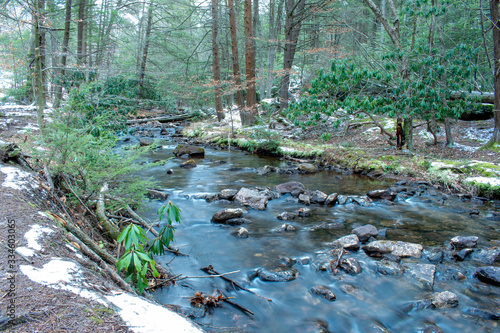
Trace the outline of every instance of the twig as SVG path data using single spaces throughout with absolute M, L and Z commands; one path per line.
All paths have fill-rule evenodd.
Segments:
M 73 194 L 80 202 L 85 209 L 95 218 L 97 218 L 95 214 L 85 205 L 81 199 L 75 192 L 67 179 L 65 175 L 63 175 L 63 179 L 68 186 L 69 189 Z
M 16 251 L 17 256 L 18 255 L 26 261 L 31 264 L 33 264 L 33 261 L 32 261 L 20 253 Z M 11 248 L 10 248 L 6 245 L 2 243 L 0 243 L 2 246 L 9 250 L 11 250 Z
M 229 300 L 229 298 L 224 295 L 221 291 L 217 289 L 216 292 L 224 296 L 225 297 L 221 299 L 225 302 L 226 302 L 235 307 L 246 314 L 249 314 L 254 315 L 254 313 L 248 309 L 234 302 Z

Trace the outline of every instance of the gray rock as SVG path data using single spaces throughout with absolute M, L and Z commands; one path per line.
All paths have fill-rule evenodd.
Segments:
M 296 190 L 302 190 L 302 192 L 305 188 L 303 184 L 299 182 L 293 181 L 291 182 L 284 183 L 277 185 L 274 189 L 275 191 L 281 194 L 291 193 L 292 192 Z
M 228 208 L 217 211 L 213 216 L 212 219 L 213 222 L 218 223 L 223 223 L 228 220 L 241 217 L 243 214 L 243 209 L 239 208 L 234 209 Z
M 271 167 L 273 166 L 266 165 L 266 166 L 259 168 L 255 171 L 260 175 L 267 175 L 276 171 L 276 167 Z
M 238 193 L 238 190 L 234 189 L 223 189 L 219 194 L 219 198 L 225 200 L 233 200 L 235 195 Z
M 202 158 L 205 156 L 205 152 L 204 148 L 190 145 L 184 145 L 182 144 L 177 146 L 173 152 L 173 154 L 177 156 L 188 155 L 191 157 L 198 157 Z
M 492 249 L 484 250 L 486 249 L 481 249 L 477 251 L 476 251 L 472 254 L 472 258 L 483 263 L 488 265 L 492 265 L 496 262 L 500 261 L 500 249 Z
M 277 219 L 282 220 L 292 220 L 298 217 L 298 213 L 287 212 L 283 212 L 277 216 Z
M 340 238 L 332 242 L 332 246 L 337 247 L 342 247 L 347 250 L 352 251 L 358 251 L 360 247 L 360 242 L 358 238 L 358 236 L 353 234 L 354 235 L 348 235 Z
M 436 266 L 431 264 L 423 264 L 408 263 L 404 264 L 405 272 L 407 272 L 418 280 L 427 283 L 432 286 L 435 280 Z
M 500 267 L 492 266 L 485 266 L 483 267 L 479 267 L 476 271 L 475 276 L 480 280 L 486 283 L 492 284 L 495 285 L 500 285 Z
M 453 258 L 458 261 L 464 261 L 466 257 L 470 255 L 470 254 L 474 252 L 474 249 L 469 248 L 465 248 L 456 253 L 454 253 Z
M 321 285 L 317 286 L 314 286 L 310 288 L 310 292 L 314 295 L 317 295 L 322 297 L 330 301 L 334 301 L 336 298 L 336 297 L 332 290 L 331 291 L 328 287 Z
M 299 194 L 299 195 L 298 199 L 300 203 L 302 203 L 306 205 L 310 205 L 311 201 L 311 197 L 309 195 L 305 194 Z
M 393 241 L 381 240 L 379 241 L 374 241 L 368 244 L 363 246 L 362 248 L 368 255 L 373 256 L 381 256 L 382 254 L 389 253 L 401 257 L 411 257 L 420 258 L 423 247 L 419 244 L 397 241 Z
M 248 238 L 249 236 L 249 232 L 246 228 L 242 227 L 240 227 L 237 229 L 232 231 L 230 234 L 238 238 Z
M 375 237 L 379 234 L 378 233 L 377 229 L 372 225 L 368 224 L 354 229 L 353 228 L 352 233 L 358 236 L 360 242 L 364 243 L 368 241 L 371 237 Z
M 334 206 L 337 202 L 338 193 L 331 193 L 333 194 L 328 195 L 325 201 L 325 205 Z
M 291 232 L 296 231 L 296 228 L 292 225 L 285 223 L 277 229 L 275 230 L 278 232 Z
M 407 303 L 403 305 L 402 310 L 405 312 L 409 313 L 415 311 L 420 311 L 432 307 L 432 300 L 430 299 L 427 299 L 423 300 L 419 300 Z
M 475 308 L 468 308 L 465 313 L 468 315 L 481 318 L 483 319 L 496 320 L 500 320 L 500 315 L 497 313 L 492 312 L 488 310 L 484 310 Z
M 256 190 L 245 188 L 241 188 L 238 192 L 234 197 L 234 199 L 242 204 L 250 207 L 257 210 L 265 210 L 268 202 L 268 198 L 264 195 Z
M 258 270 L 258 276 L 262 281 L 273 282 L 286 282 L 294 280 L 298 277 L 299 273 L 295 268 L 291 267 L 284 266 L 273 270 L 261 269 Z
M 143 138 L 139 138 L 138 141 L 139 139 L 140 146 L 148 146 L 154 143 L 153 142 L 153 141 Z
M 193 168 L 197 166 L 196 162 L 193 159 L 189 159 L 189 160 L 182 162 L 179 166 L 183 168 Z
M 361 273 L 362 269 L 359 263 L 359 262 L 352 258 L 341 259 L 340 268 L 342 269 L 346 272 L 351 275 L 356 275 Z
M 381 261 L 376 263 L 377 268 L 376 268 L 378 272 L 384 275 L 402 275 L 404 272 L 404 268 L 398 263 L 391 261 L 385 260 L 385 259 Z
M 311 209 L 303 207 L 299 209 L 298 214 L 301 217 L 309 217 L 313 214 L 312 213 Z
M 456 249 L 473 248 L 477 246 L 477 243 L 478 237 L 474 236 L 469 236 L 465 237 L 461 236 L 457 236 L 453 238 L 452 238 L 450 243 L 454 249 Z
M 226 220 L 222 223 L 224 224 L 231 225 L 239 225 L 244 224 L 252 222 L 251 221 L 245 218 L 232 218 L 230 219 Z
M 437 308 L 441 309 L 442 308 L 452 308 L 458 306 L 459 302 L 458 296 L 457 295 L 453 293 L 448 291 L 443 291 L 445 292 L 434 293 L 432 296 L 431 301 L 433 305 Z
M 314 165 L 310 163 L 302 163 L 297 166 L 299 173 L 310 174 L 315 173 L 318 171 L 315 165 Z
M 348 197 L 344 195 L 340 195 L 340 193 L 337 197 L 337 202 L 339 205 L 343 205 L 347 203 Z
M 327 195 L 324 193 L 318 190 L 311 192 L 311 200 L 310 198 L 311 203 L 315 203 L 324 204 L 327 198 Z
M 375 190 L 368 192 L 367 195 L 370 199 L 377 199 L 393 201 L 396 197 L 396 193 L 393 192 L 389 190 Z
M 428 261 L 435 264 L 439 264 L 442 263 L 443 259 L 443 251 L 440 249 L 439 249 L 435 248 L 437 249 L 433 249 L 429 252 L 425 252 L 427 253 L 425 255 Z

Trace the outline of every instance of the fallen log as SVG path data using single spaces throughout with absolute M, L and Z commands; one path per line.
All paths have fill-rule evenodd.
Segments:
M 478 98 L 481 103 L 492 104 L 494 104 L 494 93 L 489 92 L 485 92 L 473 91 L 469 93 L 470 92 L 459 91 L 455 91 L 450 94 L 450 100 L 459 100 L 470 97 L 477 98 Z
M 163 123 L 179 121 L 186 120 L 194 117 L 195 115 L 194 113 L 191 113 L 187 114 L 172 116 L 165 116 L 148 118 L 138 119 L 128 120 L 125 125 L 132 125 L 150 122 L 151 121 L 157 121 Z

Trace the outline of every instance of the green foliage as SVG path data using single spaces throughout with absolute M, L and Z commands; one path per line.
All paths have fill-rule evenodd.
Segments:
M 148 286 L 147 274 L 149 269 L 153 275 L 158 278 L 159 274 L 155 267 L 155 262 L 152 255 L 161 255 L 174 239 L 174 231 L 173 223 L 181 223 L 181 212 L 179 208 L 169 201 L 167 205 L 163 205 L 157 212 L 160 222 L 166 216 L 168 221 L 161 230 L 156 238 L 149 244 L 146 232 L 143 228 L 132 223 L 127 226 L 120 234 L 117 241 L 123 244 L 125 251 L 122 257 L 118 260 L 117 265 L 118 270 L 125 272 L 127 281 L 132 280 L 137 286 L 139 293 L 142 293 L 144 289 Z
M 330 133 L 326 132 L 325 132 L 318 138 L 322 141 L 330 141 L 332 137 Z

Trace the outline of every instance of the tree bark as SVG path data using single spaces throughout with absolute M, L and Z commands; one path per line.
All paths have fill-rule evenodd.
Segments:
M 43 112 L 45 105 L 45 93 L 43 75 L 43 59 L 44 47 L 43 28 L 41 23 L 44 10 L 44 0 L 37 0 L 33 15 L 34 21 L 34 27 L 35 53 L 35 86 L 37 102 L 37 120 L 39 128 L 42 134 L 43 134 L 44 123 L 43 118 Z
M 244 5 L 244 15 L 245 37 L 245 51 L 246 73 L 246 107 L 244 111 L 239 113 L 242 114 L 242 125 L 247 126 L 254 125 L 257 111 L 256 108 L 255 69 L 255 61 L 253 33 L 252 23 L 252 0 L 245 0 Z
M 280 0 L 276 9 L 275 0 L 272 0 L 270 5 L 271 7 L 271 11 L 269 17 L 269 33 L 268 42 L 269 44 L 267 58 L 266 84 L 265 88 L 266 98 L 272 98 L 272 87 L 274 72 L 274 67 L 276 55 L 279 45 L 277 40 L 281 29 L 282 21 L 282 16 L 284 0 Z
M 149 46 L 150 40 L 150 36 L 152 27 L 153 11 L 153 1 L 151 1 L 149 5 L 147 23 L 145 36 L 145 40 L 142 57 L 140 69 L 139 74 L 139 81 L 138 102 L 142 98 L 144 81 L 146 66 Z
M 68 49 L 70 36 L 71 18 L 71 14 L 72 0 L 66 0 L 65 24 L 63 42 L 61 61 L 61 67 L 58 71 L 58 75 L 57 75 L 59 83 L 57 84 L 54 105 L 55 108 L 59 108 L 62 97 L 62 78 L 65 74 L 65 68 L 67 60 Z
M 236 98 L 238 107 L 240 111 L 241 119 L 243 124 L 243 116 L 245 107 L 243 95 L 242 86 L 240 75 L 239 63 L 238 46 L 236 23 L 235 15 L 234 2 L 233 0 L 227 0 L 229 11 L 230 28 L 232 51 L 232 61 L 234 84 L 236 87 Z
M 86 0 L 79 0 L 78 8 L 78 12 L 77 35 L 77 64 L 79 67 L 83 67 L 85 63 L 84 56 L 85 58 L 84 40 L 85 18 L 85 10 Z M 82 68 L 79 69 L 82 70 Z
M 305 7 L 305 0 L 298 0 L 296 4 L 294 0 L 286 0 L 285 38 L 285 42 L 283 66 L 284 73 L 281 82 L 280 97 L 280 110 L 284 110 L 288 107 L 290 74 L 292 67 L 296 49 L 297 43 L 299 37 L 302 19 L 301 14 Z
M 215 90 L 215 103 L 217 118 L 219 122 L 223 120 L 225 116 L 223 109 L 221 93 L 221 81 L 220 64 L 218 38 L 218 4 L 217 0 L 211 0 L 212 10 L 212 40 L 213 70 L 213 75 Z
M 493 35 L 494 53 L 494 123 L 494 128 L 493 133 L 491 139 L 487 142 L 483 148 L 490 148 L 496 146 L 500 144 L 500 33 L 499 10 L 499 0 L 490 0 L 491 19 L 493 26 L 492 31 Z

